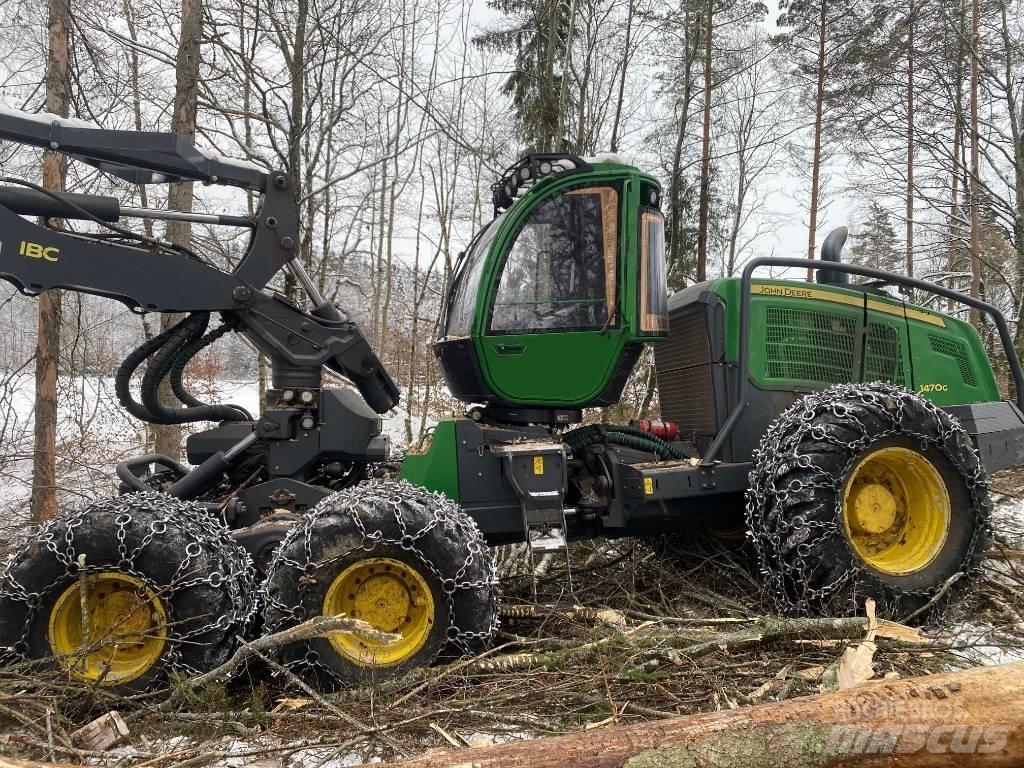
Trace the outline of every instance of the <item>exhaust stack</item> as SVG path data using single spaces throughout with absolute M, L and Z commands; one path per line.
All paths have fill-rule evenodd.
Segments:
M 821 248 L 820 259 L 836 263 L 842 263 L 841 251 L 848 237 L 848 227 L 842 226 L 831 231 L 826 238 Z M 820 269 L 817 272 L 816 281 L 822 284 L 849 285 L 849 274 L 841 272 Z

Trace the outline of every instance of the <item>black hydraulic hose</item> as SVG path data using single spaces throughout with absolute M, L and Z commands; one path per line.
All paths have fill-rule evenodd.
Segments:
M 188 363 L 202 348 L 203 338 L 185 347 L 179 352 L 172 362 L 169 374 L 171 388 L 175 396 L 183 405 L 191 407 L 199 407 L 207 404 L 199 400 L 188 391 L 183 382 L 183 372 Z
M 576 453 L 585 448 L 603 442 L 608 442 L 655 453 L 665 460 L 679 459 L 683 458 L 682 454 L 661 438 L 634 427 L 623 425 L 602 425 L 592 424 L 567 432 L 563 437 L 564 442 Z
M 199 400 L 188 391 L 183 382 L 183 373 L 188 363 L 201 351 L 232 330 L 231 326 L 225 323 L 180 350 L 172 362 L 169 373 L 171 388 L 178 400 L 188 407 L 206 407 L 209 405 Z M 252 420 L 251 415 L 244 409 L 236 405 L 230 406 L 245 414 L 247 420 Z
M 643 438 L 630 434 L 611 431 L 606 436 L 607 442 L 618 444 L 643 450 L 658 454 L 661 459 L 668 460 L 683 458 L 672 448 L 660 445 L 654 441 Z
M 204 405 L 175 409 L 166 408 L 160 401 L 158 390 L 161 381 L 169 374 L 175 359 L 183 349 L 204 335 L 209 319 L 209 312 L 194 312 L 181 323 L 175 326 L 166 342 L 153 355 L 142 382 L 142 403 L 149 412 L 166 423 L 180 424 L 198 421 L 248 421 L 252 418 L 243 410 L 231 405 Z
M 186 320 L 183 320 L 174 326 L 146 341 L 130 353 L 120 365 L 115 376 L 115 392 L 120 404 L 129 414 L 142 421 L 153 424 L 168 424 L 173 423 L 158 417 L 141 403 L 135 400 L 130 391 L 130 382 L 133 375 L 143 362 L 165 344 L 170 337 Z
M 651 433 L 630 425 L 613 425 L 609 428 L 615 432 L 633 436 L 653 443 L 668 451 L 675 453 L 674 458 L 682 458 L 682 455 L 677 452 L 667 441 Z

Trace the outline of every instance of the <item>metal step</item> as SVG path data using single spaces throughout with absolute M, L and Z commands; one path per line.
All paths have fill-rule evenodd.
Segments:
M 530 532 L 530 537 L 529 546 L 534 554 L 545 554 L 549 553 L 562 552 L 567 550 L 567 543 L 564 531 L 556 529 L 550 529 L 546 531 L 535 530 Z

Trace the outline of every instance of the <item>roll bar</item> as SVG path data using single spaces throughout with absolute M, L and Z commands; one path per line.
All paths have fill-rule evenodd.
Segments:
M 874 268 L 823 260 L 774 257 L 761 257 L 750 260 L 744 267 L 741 280 L 740 334 L 739 345 L 739 388 L 737 402 L 720 431 L 702 458 L 702 464 L 710 464 L 721 451 L 746 407 L 751 384 L 749 378 L 749 348 L 752 276 L 755 269 L 766 266 L 819 269 L 830 272 L 858 275 L 925 291 L 974 308 L 991 317 L 998 331 L 1015 385 L 1017 406 L 1024 411 L 1024 376 L 1005 317 L 991 304 L 933 283 Z

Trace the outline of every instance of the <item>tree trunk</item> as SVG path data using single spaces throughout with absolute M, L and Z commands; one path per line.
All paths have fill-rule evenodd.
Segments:
M 181 24 L 176 61 L 176 82 L 174 107 L 171 118 L 171 131 L 191 142 L 195 141 L 197 120 L 203 9 L 201 0 L 181 0 Z M 181 454 L 181 427 L 177 425 L 154 425 L 154 451 L 178 460 Z M 193 207 L 193 185 L 190 181 L 169 184 L 168 207 L 174 210 L 191 211 Z M 171 243 L 186 248 L 191 247 L 191 223 L 181 221 L 169 221 L 166 228 L 166 237 Z M 177 409 L 180 405 L 173 393 L 168 378 L 160 383 L 159 400 L 167 408 Z M 166 330 L 181 320 L 183 316 L 178 313 L 164 313 L 161 319 L 161 330 Z
M 536 151 L 543 152 L 557 151 L 563 138 L 558 132 L 558 128 L 561 124 L 561 116 L 550 114 L 557 102 L 552 91 L 554 76 L 555 53 L 557 45 L 558 11 L 559 4 L 557 0 L 544 4 L 547 13 L 544 71 L 544 76 L 538 88 L 541 113 L 537 122 L 541 129 L 541 135 L 536 138 L 540 141 Z M 563 77 L 567 75 L 563 72 Z
M 948 244 L 946 266 L 946 271 L 951 274 L 956 270 L 957 258 L 962 237 L 962 229 L 960 225 L 959 184 L 961 169 L 960 165 L 961 143 L 963 136 L 963 117 L 962 88 L 964 64 L 964 44 L 967 2 L 962 0 L 961 4 L 960 25 L 957 38 L 958 42 L 956 72 L 954 86 L 954 131 L 952 153 L 952 164 Z M 947 300 L 947 311 L 952 313 L 955 303 L 951 300 Z M 955 284 L 951 277 L 946 286 L 954 289 Z
M 34 443 L 31 510 L 34 521 L 39 521 L 57 514 L 56 489 L 56 467 L 57 387 L 61 318 L 61 294 L 59 290 L 50 290 L 40 295 L 37 312 L 37 339 L 35 357 Z M 69 89 L 70 8 L 68 0 L 48 0 L 48 50 L 45 81 L 47 112 L 65 117 L 69 114 Z M 56 191 L 64 191 L 67 165 L 64 155 L 46 151 L 42 161 L 42 181 L 45 188 Z M 61 228 L 64 222 L 51 220 L 50 227 Z
M 618 152 L 619 139 L 618 135 L 620 126 L 627 72 L 631 57 L 631 40 L 633 20 L 635 11 L 635 4 L 633 0 L 628 0 L 624 48 L 619 75 L 618 93 L 613 120 L 610 142 L 610 152 Z
M 1013 191 L 1013 217 L 1011 242 L 1014 249 L 1016 260 L 1016 276 L 1012 290 L 1015 294 L 1016 314 L 1020 315 L 1019 307 L 1024 306 L 1024 140 L 1022 136 L 1021 114 L 1017 99 L 1017 84 L 1014 74 L 1020 64 L 1013 57 L 1016 48 L 1005 2 L 1000 4 L 1001 32 L 1004 49 L 1004 68 L 1006 111 L 1012 141 L 1014 178 Z M 1015 324 L 1014 338 L 1018 356 L 1024 355 L 1024 330 L 1020 321 Z
M 914 146 L 915 142 L 914 125 L 914 16 L 915 10 L 914 1 L 910 0 L 908 12 L 907 60 L 908 64 L 907 99 L 907 168 L 906 191 L 906 274 L 912 278 L 914 274 L 914 256 L 913 252 L 914 238 L 913 228 L 914 222 Z
M 970 212 L 971 225 L 970 240 L 971 286 L 970 295 L 975 298 L 980 298 L 982 287 L 980 250 L 979 179 L 980 167 L 978 111 L 979 85 L 979 53 L 980 0 L 972 0 L 971 65 L 970 69 L 971 113 L 970 117 L 971 143 Z M 970 321 L 977 327 L 980 323 L 980 312 L 972 307 L 970 311 Z
M 817 219 L 818 214 L 823 110 L 824 96 L 826 27 L 827 17 L 827 0 L 820 0 L 821 4 L 819 26 L 817 73 L 817 82 L 815 102 L 815 115 L 811 189 L 809 219 L 808 252 L 808 259 L 813 259 L 815 255 Z M 807 272 L 807 282 L 814 282 L 814 269 L 809 268 Z
M 709 221 L 710 189 L 710 135 L 712 71 L 713 25 L 713 0 L 706 0 L 705 17 L 704 104 L 701 166 L 698 235 L 698 249 L 696 271 L 696 281 L 701 282 L 706 279 L 707 261 L 707 248 Z
M 576 768 L 773 768 L 784 766 L 807 768 L 898 765 L 913 768 L 945 766 L 1020 766 L 1024 760 L 1024 699 L 1018 694 L 1024 685 L 1024 662 L 998 667 L 984 667 L 905 680 L 866 683 L 850 689 L 769 704 L 620 726 L 578 731 L 561 736 L 430 755 L 394 764 L 406 768 L 495 768 L 570 765 Z

